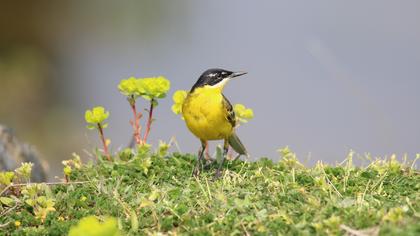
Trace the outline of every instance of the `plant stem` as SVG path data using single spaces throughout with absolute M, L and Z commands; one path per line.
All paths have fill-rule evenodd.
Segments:
M 149 135 L 150 130 L 153 117 L 154 99 L 151 99 L 150 104 L 149 114 L 146 128 L 145 134 L 143 138 L 143 143 L 146 143 L 147 141 L 147 139 Z
M 98 123 L 98 128 L 100 135 L 100 137 L 104 147 L 104 152 L 105 156 L 107 156 L 108 161 L 111 161 L 111 158 L 108 150 L 108 146 L 105 139 L 103 131 L 102 125 Z
M 130 104 L 133 114 L 134 118 L 132 122 L 133 130 L 133 136 L 137 145 L 141 144 L 141 137 L 140 133 L 141 129 L 139 122 L 142 115 L 137 113 L 135 101 L 134 99 L 130 100 L 129 99 Z

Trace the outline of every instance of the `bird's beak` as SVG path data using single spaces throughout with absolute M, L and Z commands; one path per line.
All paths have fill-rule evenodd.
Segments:
M 234 72 L 231 74 L 231 78 L 237 77 L 240 76 L 247 74 L 247 72 L 241 71 L 237 71 L 239 72 Z

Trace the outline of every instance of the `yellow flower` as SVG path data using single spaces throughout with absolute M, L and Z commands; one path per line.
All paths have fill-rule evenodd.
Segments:
M 148 100 L 159 98 L 164 98 L 169 90 L 170 88 L 170 81 L 165 78 L 166 77 L 160 76 L 158 77 L 154 77 L 138 79 L 137 82 L 137 87 L 138 91 L 142 97 Z
M 71 236 L 117 236 L 121 235 L 121 234 L 118 228 L 118 223 L 116 218 L 107 218 L 102 222 L 101 222 L 94 216 L 89 216 L 80 220 L 78 224 L 71 227 L 71 228 L 68 235 Z
M 14 223 L 16 227 L 20 227 L 21 226 L 21 222 L 19 221 L 15 221 L 15 223 Z
M 109 117 L 109 112 L 104 110 L 106 109 L 105 108 L 101 106 L 96 106 L 98 107 L 95 107 L 91 110 L 87 110 L 85 114 L 85 118 L 86 122 L 92 124 L 96 124 L 101 123 Z
M 131 77 L 128 79 L 122 80 L 118 86 L 119 89 L 122 94 L 128 97 L 130 103 L 134 103 L 136 99 L 140 96 L 147 100 L 153 100 L 154 105 L 158 105 L 156 99 L 160 99 L 165 97 L 170 88 L 170 81 L 162 76 L 157 77 L 139 78 Z
M 134 96 L 136 97 L 140 95 L 138 90 L 137 87 L 137 79 L 134 77 L 130 77 L 130 78 L 123 80 L 122 79 L 120 83 L 118 86 L 119 91 L 124 95 L 127 96 Z
M 247 108 L 242 104 L 235 104 L 234 107 L 235 114 L 239 122 L 246 123 L 254 117 L 253 109 Z
M 72 172 L 72 168 L 69 166 L 65 166 L 63 170 L 63 171 L 66 176 L 70 176 L 71 172 Z

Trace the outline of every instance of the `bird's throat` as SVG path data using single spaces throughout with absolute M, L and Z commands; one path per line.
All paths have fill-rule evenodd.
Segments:
M 226 78 L 216 84 L 212 85 L 205 85 L 205 87 L 209 87 L 211 88 L 218 89 L 222 92 L 224 88 L 224 87 L 228 81 L 229 79 Z

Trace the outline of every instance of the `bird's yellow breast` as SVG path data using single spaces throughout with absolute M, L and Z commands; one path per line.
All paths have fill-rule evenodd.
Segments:
M 227 119 L 227 112 L 223 102 L 223 96 L 220 88 L 216 88 L 208 86 L 200 88 L 196 88 L 193 92 L 188 95 L 183 104 L 182 113 L 187 126 L 191 132 L 201 140 L 216 140 L 229 138 L 233 131 L 233 127 Z

